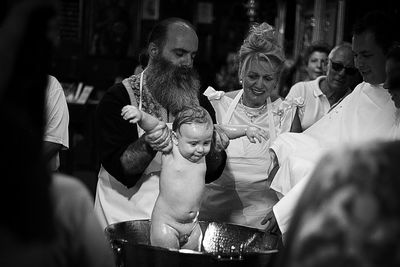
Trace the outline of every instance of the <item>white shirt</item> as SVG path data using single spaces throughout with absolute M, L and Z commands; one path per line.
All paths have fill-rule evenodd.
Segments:
M 68 124 L 69 126 L 69 115 L 68 108 L 64 92 L 61 85 L 57 79 L 49 74 L 49 78 L 47 87 L 45 105 L 46 103 L 46 121 L 44 137 L 44 141 L 46 141 L 62 145 L 64 149 L 68 149 L 69 145 Z M 50 162 L 50 166 L 51 170 L 57 170 L 60 164 L 59 153 L 57 153 Z
M 324 79 L 326 79 L 326 76 L 320 76 L 316 79 L 311 81 L 307 81 L 299 82 L 293 85 L 290 90 L 286 98 L 288 100 L 292 99 L 301 98 L 303 101 L 302 105 L 299 108 L 299 116 L 301 123 L 303 131 L 307 129 L 326 114 L 330 110 L 331 106 L 325 94 L 321 91 L 320 86 L 320 82 Z
M 378 140 L 393 140 L 400 139 L 400 124 L 397 110 L 388 92 L 380 85 L 373 85 L 363 82 L 356 87 L 342 102 L 335 107 L 325 116 L 304 132 L 299 134 L 282 133 L 270 148 L 276 152 L 280 167 L 274 179 L 275 187 L 271 184 L 271 188 L 279 191 L 284 197 L 272 208 L 282 233 L 287 231 L 292 213 L 315 166 L 322 155 L 329 150 L 341 146 L 359 145 L 363 142 Z

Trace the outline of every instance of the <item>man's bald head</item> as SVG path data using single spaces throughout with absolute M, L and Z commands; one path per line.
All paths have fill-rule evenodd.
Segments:
M 180 29 L 178 28 L 184 29 L 186 29 L 184 28 L 192 30 L 195 34 L 195 30 L 193 25 L 189 22 L 183 19 L 179 18 L 170 18 L 163 20 L 156 25 L 154 27 L 150 33 L 149 36 L 148 40 L 148 44 L 153 43 L 157 45 L 158 47 L 162 49 L 167 39 L 168 32 L 172 29 Z
M 353 76 L 357 71 L 354 64 L 354 59 L 351 44 L 345 43 L 337 46 L 332 49 L 328 57 L 329 61 L 327 71 L 327 81 L 330 88 L 344 92 L 349 89 L 350 84 Z
M 328 58 L 331 59 L 338 53 L 341 53 L 348 58 L 351 58 L 349 59 L 353 60 L 353 55 L 352 48 L 350 43 L 343 43 L 334 47 L 330 52 Z

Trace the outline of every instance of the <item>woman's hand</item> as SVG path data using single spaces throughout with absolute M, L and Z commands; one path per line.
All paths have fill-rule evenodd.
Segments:
M 160 122 L 152 131 L 145 133 L 145 140 L 153 149 L 161 152 L 166 153 L 170 152 L 172 149 L 171 131 L 170 130 L 165 123 L 166 122 Z
M 262 129 L 252 126 L 248 126 L 250 127 L 246 128 L 245 133 L 247 137 L 251 143 L 256 143 L 256 139 L 260 144 L 262 142 L 262 138 L 266 140 L 268 140 L 269 136 L 267 132 Z

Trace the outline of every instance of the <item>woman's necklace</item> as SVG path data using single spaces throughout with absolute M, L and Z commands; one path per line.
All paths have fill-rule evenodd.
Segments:
M 267 106 L 267 101 L 265 101 L 265 103 L 259 107 L 255 108 L 253 108 L 246 106 L 243 102 L 243 94 L 241 98 L 240 97 L 240 102 L 239 102 L 243 107 L 245 115 L 249 118 L 252 123 L 253 123 L 255 119 L 259 117 L 263 113 Z

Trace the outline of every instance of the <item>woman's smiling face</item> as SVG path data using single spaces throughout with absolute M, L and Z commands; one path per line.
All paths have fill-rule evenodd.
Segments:
M 246 105 L 252 107 L 256 107 L 260 106 L 265 103 L 267 98 L 271 95 L 276 86 L 278 78 L 277 66 L 272 59 L 269 61 L 263 58 L 251 58 L 248 63 L 247 68 L 244 72 L 243 79 L 244 98 Z

